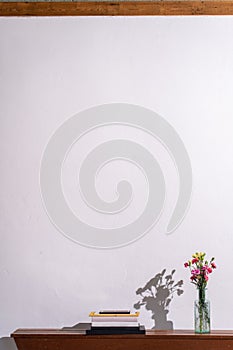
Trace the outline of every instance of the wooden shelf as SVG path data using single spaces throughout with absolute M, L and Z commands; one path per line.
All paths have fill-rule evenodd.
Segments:
M 148 330 L 145 335 L 115 335 L 93 336 L 87 336 L 76 331 L 67 331 L 55 329 L 19 329 L 11 335 L 14 339 L 19 350 L 39 350 L 43 349 L 50 350 L 94 350 L 140 350 L 144 349 L 149 350 L 220 350 L 233 350 L 233 331 L 229 330 L 225 330 L 213 331 L 209 334 L 196 334 L 190 330 L 178 330 L 168 331 Z
M 0 16 L 156 16 L 199 15 L 233 15 L 233 1 L 218 0 L 212 1 L 210 0 L 204 1 L 140 1 L 90 1 L 81 2 L 77 1 L 55 2 L 0 2 Z

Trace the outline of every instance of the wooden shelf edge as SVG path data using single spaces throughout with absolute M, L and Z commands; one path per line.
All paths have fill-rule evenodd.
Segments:
M 0 16 L 72 16 L 179 16 L 226 15 L 233 15 L 233 1 L 216 0 L 214 1 L 166 1 L 160 0 L 162 1 L 122 1 L 80 2 L 0 2 Z

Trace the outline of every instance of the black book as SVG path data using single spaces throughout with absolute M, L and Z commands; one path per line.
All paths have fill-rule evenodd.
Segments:
M 107 314 L 130 314 L 130 310 L 103 310 L 98 312 L 100 313 L 98 314 L 104 314 L 102 315 Z
M 91 327 L 91 329 L 87 329 L 86 331 L 86 335 L 115 335 L 134 334 L 145 334 L 145 328 L 144 326 L 140 326 L 138 327 Z

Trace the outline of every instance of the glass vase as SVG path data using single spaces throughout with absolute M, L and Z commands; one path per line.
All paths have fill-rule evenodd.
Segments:
M 198 288 L 198 298 L 194 303 L 194 314 L 195 332 L 200 334 L 203 333 L 210 333 L 210 304 L 209 300 L 206 300 L 206 289 L 200 288 Z

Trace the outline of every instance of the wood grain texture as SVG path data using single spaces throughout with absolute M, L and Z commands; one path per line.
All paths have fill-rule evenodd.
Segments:
M 18 350 L 90 350 L 140 350 L 144 349 L 149 350 L 204 350 L 233 350 L 233 331 L 213 331 L 209 334 L 196 334 L 192 331 L 185 330 L 165 331 L 161 331 L 151 330 L 147 331 L 146 335 L 116 335 L 94 336 L 88 336 L 74 332 L 69 332 L 55 329 L 51 330 L 36 330 L 22 329 L 16 331 L 11 335 L 15 340 Z
M 94 2 L 41 2 L 0 2 L 0 16 L 157 16 L 196 15 L 233 15 L 233 1 L 224 1 L 220 0 L 212 1 L 165 1 L 117 1 L 112 2 L 108 1 Z

